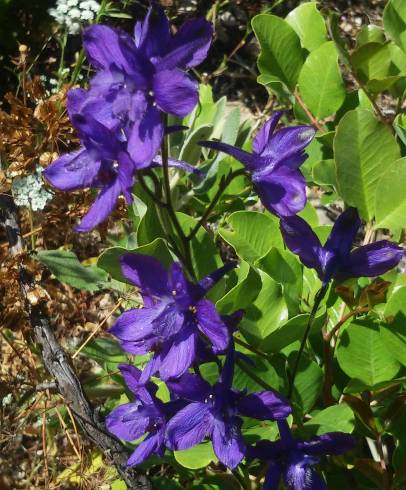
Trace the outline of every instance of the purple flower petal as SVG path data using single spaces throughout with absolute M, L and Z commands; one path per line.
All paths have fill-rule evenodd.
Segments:
M 325 245 L 325 249 L 329 251 L 336 252 L 345 257 L 350 251 L 357 232 L 361 224 L 361 221 L 355 208 L 349 208 L 341 214 L 336 221 Z
M 163 69 L 170 69 L 175 67 L 180 68 L 191 68 L 200 64 L 206 57 L 211 44 L 213 32 L 212 25 L 202 17 L 185 22 L 178 30 L 171 42 L 168 54 L 160 61 L 159 65 L 162 65 Z
M 311 469 L 307 461 L 298 459 L 298 460 L 290 463 L 285 470 L 284 475 L 285 485 L 292 490 L 327 490 L 327 488 L 316 472 Z
M 157 341 L 153 331 L 153 326 L 152 322 L 161 314 L 159 308 L 140 308 L 126 311 L 119 316 L 116 322 L 108 332 L 118 338 L 123 349 L 132 354 L 146 354 L 150 349 L 152 345 Z
M 158 433 L 151 433 L 142 441 L 129 458 L 127 462 L 127 466 L 130 467 L 141 464 L 153 454 L 157 452 L 162 444 L 162 436 Z
M 134 177 L 135 169 L 134 164 L 126 152 L 119 152 L 117 158 L 119 164 L 118 167 L 118 177 L 121 186 L 122 192 L 128 204 L 131 204 L 133 200 L 132 193 L 133 186 L 134 182 Z
M 211 390 L 210 384 L 198 375 L 189 373 L 186 373 L 177 379 L 168 380 L 166 383 L 170 391 L 179 397 L 190 401 L 199 402 L 204 402 L 210 394 Z
M 115 179 L 111 185 L 105 187 L 99 194 L 87 213 L 82 219 L 80 223 L 75 227 L 75 231 L 80 232 L 86 232 L 91 230 L 106 219 L 111 213 L 117 204 L 117 200 L 121 192 L 121 188 L 119 180 Z
M 230 333 L 227 326 L 220 317 L 214 305 L 208 300 L 202 299 L 196 305 L 196 311 L 197 325 L 199 329 L 211 342 L 216 352 L 220 352 L 226 349 L 230 341 Z
M 231 417 L 229 420 L 225 421 L 216 418 L 212 436 L 213 449 L 218 459 L 229 468 L 233 469 L 238 466 L 245 454 L 246 450 L 246 446 L 241 433 L 242 420 L 238 417 Z
M 135 121 L 128 140 L 128 151 L 134 163 L 138 169 L 144 168 L 150 165 L 158 150 L 161 144 L 164 132 L 164 127 L 163 125 L 160 111 L 155 107 L 150 105 L 147 109 L 142 119 Z
M 215 284 L 223 278 L 225 274 L 226 274 L 237 266 L 237 262 L 232 262 L 228 262 L 222 267 L 216 270 L 205 277 L 199 281 L 199 285 L 205 293 L 209 291 Z
M 344 453 L 353 449 L 355 445 L 355 439 L 349 434 L 338 432 L 329 432 L 316 437 L 308 441 L 298 442 L 297 446 L 300 450 L 309 455 L 319 456 L 326 455 L 339 455 Z
M 262 157 L 270 158 L 283 164 L 283 161 L 289 159 L 294 155 L 302 153 L 306 146 L 308 146 L 316 134 L 316 130 L 311 126 L 295 126 L 283 128 L 273 133 L 267 145 L 261 153 Z
M 117 137 L 116 131 L 109 129 L 91 116 L 80 113 L 72 115 L 72 123 L 78 130 L 85 146 L 103 159 L 115 161 L 120 150 L 121 144 Z
M 159 261 L 153 257 L 145 255 L 133 253 L 126 253 L 120 257 L 121 270 L 125 278 L 141 290 L 142 294 L 146 296 L 154 296 L 159 297 L 171 294 L 167 286 L 168 278 L 168 273 Z
M 143 370 L 140 378 L 140 382 L 141 384 L 145 384 L 149 381 L 150 377 L 154 375 L 159 370 L 162 360 L 162 359 L 159 353 L 155 353 L 151 358 L 146 365 Z
M 182 161 L 169 157 L 168 162 L 169 166 L 172 167 L 180 169 L 186 172 L 192 173 L 197 175 L 202 176 L 204 175 L 202 171 L 199 169 L 191 165 L 186 162 Z M 162 158 L 160 155 L 156 155 L 153 161 L 151 166 L 162 166 Z
M 253 176 L 253 181 L 258 194 L 264 206 L 273 213 L 282 217 L 287 216 L 291 216 L 301 211 L 304 207 L 306 203 L 306 185 L 304 177 L 298 170 L 294 170 L 284 167 L 282 167 L 259 178 Z
M 177 413 L 169 422 L 167 426 L 166 437 L 166 442 L 168 447 L 174 450 L 181 450 L 190 448 L 202 442 L 204 438 L 210 434 L 213 429 L 214 420 L 208 405 L 203 403 L 191 403 Z
M 242 398 L 238 403 L 238 410 L 242 415 L 260 420 L 273 420 L 284 419 L 293 412 L 287 400 L 282 396 L 269 391 L 250 394 Z
M 253 171 L 259 167 L 264 164 L 265 160 L 260 157 L 260 156 L 252 154 L 233 146 L 226 143 L 215 141 L 199 141 L 198 144 L 204 147 L 213 149 L 230 155 L 245 165 L 247 169 Z
M 155 2 L 148 10 L 147 14 L 143 22 L 137 22 L 134 31 L 135 44 L 139 50 L 146 54 L 148 58 L 162 57 L 166 53 L 171 40 L 170 25 L 163 9 Z
M 161 364 L 159 368 L 159 372 L 161 379 L 165 381 L 171 378 L 175 378 L 180 376 L 186 372 L 193 362 L 196 356 L 197 333 L 195 330 L 194 326 L 184 328 L 174 336 L 171 346 L 164 356 L 161 354 Z
M 44 170 L 44 174 L 47 180 L 55 187 L 60 190 L 68 191 L 92 186 L 100 169 L 101 162 L 97 160 L 85 149 L 82 148 L 77 151 L 63 155 L 52 163 Z
M 263 486 L 263 490 L 277 490 L 279 489 L 279 485 L 282 473 L 280 467 L 277 463 L 270 462 L 268 468 L 265 478 L 264 484 Z
M 118 367 L 121 373 L 128 388 L 135 393 L 139 390 L 139 382 L 141 374 L 140 370 L 134 366 L 127 364 L 120 364 Z
M 120 29 L 114 29 L 98 23 L 87 28 L 84 32 L 84 47 L 87 57 L 92 65 L 97 69 L 108 70 L 114 64 L 120 69 L 128 73 L 134 74 L 135 55 L 136 56 L 133 41 L 129 35 Z M 138 63 L 141 64 L 140 60 Z
M 286 245 L 290 251 L 299 256 L 300 260 L 306 267 L 316 269 L 322 275 L 322 266 L 320 262 L 321 246 L 320 241 L 307 223 L 302 218 L 295 216 L 282 218 L 280 222 L 280 227 L 283 238 Z
M 195 303 L 203 294 L 199 286 L 188 281 L 179 263 L 173 263 L 170 270 L 169 276 L 168 287 L 178 306 L 183 309 L 187 309 Z
M 196 81 L 192 79 L 186 74 L 180 70 L 176 69 L 170 70 L 159 70 L 154 77 L 153 86 L 153 90 L 158 107 L 164 112 L 180 117 L 184 117 L 190 113 L 196 105 L 198 101 L 198 85 Z
M 80 113 L 82 108 L 86 101 L 88 97 L 88 92 L 83 89 L 79 88 L 69 89 L 67 96 L 67 110 L 70 120 L 73 115 Z
M 261 127 L 253 141 L 253 149 L 254 153 L 260 155 L 265 149 L 269 143 L 271 138 L 280 119 L 283 113 L 282 111 L 278 111 L 273 113 L 270 119 Z
M 404 254 L 404 250 L 393 242 L 382 240 L 377 242 L 362 246 L 351 252 L 348 263 L 344 266 L 343 270 L 340 270 L 338 275 L 342 275 L 349 277 L 372 277 L 382 275 L 398 265 Z
M 111 412 L 110 412 L 106 418 L 106 426 L 108 430 L 118 438 L 128 441 L 133 441 L 139 438 L 146 432 L 150 422 L 149 416 L 143 416 L 142 411 L 140 411 L 141 403 L 128 403 L 117 407 Z M 127 421 L 123 421 L 124 417 Z

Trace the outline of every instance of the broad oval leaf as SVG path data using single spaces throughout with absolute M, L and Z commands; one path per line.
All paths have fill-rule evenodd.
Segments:
M 343 432 L 350 433 L 354 430 L 355 422 L 354 414 L 351 408 L 344 403 L 326 408 L 318 413 L 304 424 L 304 428 L 312 430 L 312 435 L 320 435 L 329 432 L 334 432 L 338 431 Z
M 219 231 L 220 236 L 233 247 L 239 257 L 251 264 L 255 264 L 257 260 L 266 255 L 273 246 L 278 246 L 282 245 L 282 241 L 277 220 L 272 215 L 253 211 L 237 211 L 231 215 L 227 220 L 232 229 L 221 228 Z
M 267 14 L 260 14 L 253 18 L 252 23 L 252 27 L 261 47 L 261 51 L 258 61 L 258 67 L 262 77 L 261 80 L 265 78 L 267 82 L 273 81 L 284 83 L 289 89 L 293 90 L 297 82 L 300 70 L 303 63 L 303 55 L 299 37 L 288 23 L 284 20 L 276 16 Z
M 200 444 L 189 449 L 184 450 L 180 451 L 174 451 L 174 456 L 177 462 L 186 468 L 191 469 L 199 469 L 205 467 L 212 462 L 217 462 L 217 459 L 213 451 L 212 446 L 210 442 L 204 442 Z
M 103 269 L 95 266 L 83 266 L 74 252 L 65 250 L 44 250 L 36 253 L 34 257 L 42 263 L 46 265 L 59 281 L 79 289 L 84 289 L 93 292 L 97 290 L 109 287 L 107 276 Z
M 378 181 L 389 165 L 400 157 L 400 151 L 395 139 L 390 130 L 385 124 L 377 120 L 370 110 L 351 110 L 340 120 L 334 142 L 334 151 L 337 176 L 338 192 L 347 204 L 357 208 L 362 218 L 369 221 L 375 216 L 375 198 Z
M 381 382 L 391 380 L 398 372 L 400 367 L 398 362 L 386 348 L 382 340 L 378 326 L 370 321 L 359 321 L 351 323 L 342 333 L 337 349 L 337 356 L 338 362 L 341 368 L 348 376 L 354 380 L 358 380 L 366 386 L 371 388 Z
M 403 0 L 390 0 L 387 4 L 384 10 L 383 16 L 383 20 L 385 31 L 389 33 L 394 42 L 406 52 L 406 2 Z
M 324 19 L 314 2 L 308 2 L 300 5 L 289 13 L 286 20 L 295 31 L 300 39 L 302 47 L 311 52 L 327 41 L 327 31 Z
M 401 158 L 390 165 L 386 170 L 379 180 L 376 192 L 376 228 L 387 228 L 392 230 L 406 227 L 406 158 Z
M 325 43 L 312 52 L 307 58 L 303 66 L 299 76 L 299 86 L 300 92 L 305 103 L 316 118 L 321 119 L 326 117 L 336 112 L 342 105 L 346 97 L 346 93 L 340 70 L 338 63 L 338 54 L 334 42 L 330 41 Z
M 384 31 L 379 27 L 373 24 L 369 24 L 364 26 L 363 26 L 357 36 L 357 46 L 361 46 L 371 42 L 384 43 L 386 39 Z

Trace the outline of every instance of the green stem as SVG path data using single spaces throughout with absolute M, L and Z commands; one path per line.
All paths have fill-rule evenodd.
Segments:
M 31 243 L 32 250 L 35 250 L 35 243 L 36 245 L 35 235 L 36 234 L 32 233 L 34 229 L 34 224 L 33 213 L 31 205 L 31 201 L 28 208 L 29 210 L 29 215 L 30 229 L 31 235 L 30 233 Z
M 300 360 L 302 355 L 311 329 L 313 325 L 316 314 L 321 302 L 325 295 L 329 286 L 323 285 L 317 293 L 315 299 L 314 304 L 309 317 L 305 330 L 298 353 L 296 357 L 294 365 L 291 376 L 290 384 L 288 392 L 288 398 L 291 399 L 294 387 L 295 380 L 297 373 Z
M 58 91 L 61 87 L 63 82 L 63 72 L 65 60 L 65 50 L 67 42 L 68 36 L 68 32 L 65 30 L 61 41 L 60 42 L 61 50 L 59 66 L 58 71 Z
M 277 391 L 272 386 L 267 383 L 261 378 L 255 374 L 246 366 L 245 362 L 237 358 L 235 362 L 241 370 L 245 372 L 249 377 L 265 390 L 275 393 Z
M 183 253 L 179 256 L 192 279 L 196 279 L 196 277 L 193 266 L 189 241 L 187 239 L 184 231 L 178 219 L 173 203 L 171 193 L 169 170 L 169 160 L 168 137 L 164 135 L 161 147 L 163 176 L 163 183 L 165 198 L 165 207 L 168 213 L 169 217 L 182 244 Z M 167 116 L 164 116 L 164 125 L 167 126 Z
M 225 177 L 224 175 L 222 178 L 219 187 L 213 199 L 210 203 L 203 215 L 198 222 L 190 232 L 185 239 L 188 241 L 192 240 L 198 232 L 201 226 L 203 227 L 220 198 L 223 193 L 228 186 L 232 181 L 235 177 L 241 176 L 245 174 L 245 169 L 240 169 L 230 173 Z
M 234 342 L 239 345 L 243 347 L 253 353 L 263 358 L 264 359 L 269 361 L 269 356 L 265 353 L 256 349 L 245 342 L 236 337 L 234 337 Z

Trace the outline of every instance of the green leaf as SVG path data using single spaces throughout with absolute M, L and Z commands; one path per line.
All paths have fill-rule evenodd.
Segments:
M 357 46 L 361 46 L 368 43 L 372 42 L 377 43 L 384 43 L 386 39 L 384 31 L 378 26 L 372 24 L 368 24 L 363 26 L 359 32 L 357 36 Z
M 227 223 L 231 226 L 232 230 L 224 228 L 220 228 L 219 233 L 222 238 L 233 247 L 239 257 L 249 263 L 254 265 L 257 260 L 266 255 L 273 246 L 282 246 L 282 241 L 277 220 L 269 214 L 262 213 L 251 211 L 238 211 L 229 216 Z
M 348 112 L 340 121 L 337 130 L 334 145 L 338 189 L 341 196 L 347 204 L 357 207 L 362 218 L 369 221 L 375 216 L 375 198 L 377 183 L 387 167 L 388 163 L 395 161 L 400 157 L 400 151 L 395 139 L 386 125 L 377 120 L 369 110 L 354 110 Z
M 277 353 L 294 342 L 302 339 L 309 318 L 309 314 L 300 314 L 290 319 L 286 322 L 279 326 L 279 328 L 273 332 L 267 337 L 264 340 L 261 344 L 261 348 L 268 353 Z M 323 322 L 327 314 L 323 313 L 317 317 L 312 326 L 311 333 L 319 332 Z
M 376 223 L 375 228 L 386 228 L 391 229 L 406 228 L 406 158 L 401 158 L 390 165 L 385 171 L 379 180 L 376 191 Z
M 284 83 L 289 89 L 293 90 L 297 82 L 300 70 L 303 63 L 303 55 L 299 38 L 295 32 L 286 21 L 274 15 L 260 14 L 253 18 L 252 22 L 252 26 L 261 48 L 261 52 L 258 59 L 258 66 L 261 76 L 258 80 L 261 83 L 267 84 L 273 81 Z
M 337 349 L 337 356 L 338 362 L 341 368 L 349 377 L 360 381 L 366 386 L 371 388 L 381 382 L 390 380 L 399 372 L 399 365 L 395 358 L 391 355 L 382 342 L 378 326 L 370 321 L 358 321 L 352 323 L 342 332 Z
M 300 92 L 305 103 L 316 118 L 322 119 L 336 112 L 342 105 L 346 97 L 346 93 L 340 70 L 338 63 L 338 54 L 334 42 L 330 41 L 325 43 L 311 53 L 307 58 L 300 73 L 298 82 Z
M 351 62 L 357 76 L 362 82 L 366 83 L 370 80 L 377 79 L 382 79 L 389 75 L 389 70 L 391 59 L 389 48 L 387 44 L 383 44 L 372 42 L 365 44 L 354 51 L 351 56 Z
M 244 316 L 240 324 L 240 330 L 247 339 L 254 345 L 258 346 L 262 340 L 268 336 L 272 332 L 277 329 L 279 325 L 287 319 L 287 310 L 285 301 L 283 295 L 282 287 L 267 274 L 261 271 L 262 288 L 254 302 L 246 308 Z
M 390 0 L 387 4 L 384 10 L 383 17 L 383 22 L 385 30 L 391 37 L 396 44 L 406 52 L 406 3 L 402 0 Z
M 324 376 L 323 375 L 323 371 L 317 363 L 311 360 L 303 354 L 300 360 L 295 382 L 292 399 L 292 404 L 296 412 L 302 415 L 309 412 L 316 402 L 320 394 L 322 388 Z M 289 363 L 291 367 L 297 356 L 297 352 L 296 351 L 289 356 Z
M 179 159 L 188 163 L 194 166 L 199 160 L 201 152 L 201 147 L 197 143 L 198 141 L 203 140 L 207 140 L 210 136 L 213 129 L 212 125 L 207 124 L 207 125 L 200 126 L 191 132 L 184 143 L 179 155 Z
M 100 255 L 97 263 L 98 267 L 110 274 L 112 278 L 124 283 L 132 284 L 121 274 L 120 259 L 121 256 L 127 253 L 136 253 L 156 257 L 167 269 L 173 261 L 170 253 L 163 239 L 157 238 L 151 243 L 129 250 L 122 247 L 113 247 L 106 250 Z
M 202 227 L 200 227 L 194 238 L 190 241 L 192 261 L 198 279 L 201 279 L 223 265 L 222 261 L 219 255 L 212 236 Z M 177 211 L 177 216 L 181 226 L 185 233 L 188 234 L 198 221 L 193 217 Z
M 390 296 L 385 307 L 384 316 L 389 322 L 393 320 L 394 317 L 399 316 L 406 316 L 406 285 L 401 287 L 397 287 Z
M 114 361 L 118 363 L 121 362 L 126 362 L 127 358 L 123 351 L 118 342 L 112 339 L 100 337 L 92 339 L 81 351 L 83 353 L 88 357 L 100 362 L 107 360 L 112 362 Z
M 316 163 L 313 167 L 313 179 L 316 184 L 321 185 L 325 185 L 330 186 L 335 188 L 337 187 L 336 172 L 335 164 L 334 160 L 331 159 L 327 160 L 322 160 Z
M 264 271 L 277 282 L 282 285 L 285 299 L 289 310 L 289 315 L 298 315 L 300 308 L 299 306 L 302 294 L 303 284 L 303 269 L 300 263 L 293 254 L 285 250 L 273 247 L 266 256 L 260 259 L 257 264 Z
M 174 451 L 174 456 L 177 462 L 186 468 L 193 469 L 199 469 L 205 467 L 212 462 L 217 462 L 217 459 L 213 451 L 211 442 L 205 442 L 186 450 L 178 451 Z
M 245 261 L 241 261 L 240 266 L 236 271 L 237 279 L 237 284 L 222 297 L 216 304 L 217 309 L 224 314 L 230 314 L 238 309 L 244 309 L 250 305 L 254 301 L 262 287 L 261 277 L 258 272 Z
M 93 292 L 110 286 L 107 281 L 107 274 L 102 270 L 95 266 L 83 266 L 78 259 L 74 252 L 63 250 L 46 250 L 35 253 L 34 258 L 45 264 L 58 280 L 79 289 L 84 289 Z
M 286 18 L 286 20 L 295 31 L 300 39 L 302 47 L 311 52 L 327 41 L 327 31 L 324 19 L 317 7 L 315 2 L 308 2 L 300 5 L 289 13 Z
M 320 435 L 329 432 L 335 432 L 339 431 L 341 432 L 350 433 L 354 430 L 355 418 L 352 409 L 347 404 L 343 403 L 342 404 L 331 406 L 319 412 L 303 425 L 306 429 L 310 429 L 312 435 Z
M 387 326 L 381 325 L 380 330 L 381 337 L 381 341 L 394 358 L 404 366 L 406 366 L 406 324 L 405 322 L 406 318 L 403 314 L 402 317 L 396 319 L 391 323 Z
M 398 114 L 395 119 L 393 125 L 396 133 L 398 137 L 405 146 L 406 144 L 406 118 L 404 114 Z

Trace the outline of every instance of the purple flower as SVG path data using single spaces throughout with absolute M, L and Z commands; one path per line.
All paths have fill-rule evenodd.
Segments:
M 278 420 L 283 419 L 291 413 L 291 409 L 287 401 L 281 396 L 269 391 L 254 393 L 247 395 L 243 392 L 232 389 L 234 358 L 234 349 L 231 347 L 226 359 L 220 379 L 213 387 L 196 374 L 187 373 L 177 380 L 171 380 L 167 382 L 168 387 L 172 393 L 183 399 L 190 400 L 189 404 L 178 412 L 168 423 L 167 427 L 166 446 L 172 449 L 179 450 L 187 449 L 200 443 L 207 437 L 211 438 L 215 454 L 222 463 L 232 469 L 236 467 L 244 457 L 246 450 L 246 446 L 241 433 L 242 420 L 240 415 L 261 420 Z
M 133 38 L 123 31 L 100 25 L 92 25 L 84 32 L 84 47 L 90 63 L 98 70 L 91 82 L 89 97 L 93 100 L 99 100 L 98 114 L 104 112 L 104 116 L 110 121 L 116 119 L 126 124 L 129 120 L 131 124 L 128 146 L 129 153 L 136 164 L 152 160 L 160 146 L 164 131 L 162 112 L 184 118 L 194 108 L 198 101 L 198 84 L 186 74 L 185 70 L 195 67 L 204 60 L 211 43 L 212 33 L 211 24 L 203 19 L 190 20 L 180 27 L 175 35 L 171 34 L 170 24 L 162 8 L 154 1 L 149 9 L 145 20 L 136 24 Z
M 137 440 L 146 433 L 148 434 L 131 455 L 127 463 L 128 467 L 141 463 L 153 454 L 163 456 L 165 448 L 164 442 L 165 438 L 167 411 L 166 407 L 155 395 L 158 387 L 152 383 L 148 383 L 145 385 L 140 384 L 141 371 L 131 365 L 121 364 L 119 368 L 128 387 L 134 395 L 134 401 L 116 407 L 106 418 L 106 427 L 113 434 L 119 438 L 129 442 Z
M 129 204 L 133 201 L 131 193 L 136 166 L 126 151 L 126 140 L 118 129 L 110 129 L 92 117 L 88 114 L 84 115 L 77 113 L 72 113 L 72 122 L 78 130 L 82 144 L 79 150 L 63 155 L 45 169 L 44 174 L 48 181 L 55 187 L 63 191 L 68 191 L 91 187 L 100 189 L 98 196 L 93 204 L 76 229 L 82 232 L 89 231 L 105 220 L 115 207 L 119 196 L 123 194 Z
M 186 372 L 196 358 L 199 343 L 204 338 L 211 342 L 214 352 L 225 351 L 230 341 L 229 328 L 217 312 L 214 304 L 203 298 L 209 289 L 234 265 L 228 264 L 195 284 L 188 281 L 178 263 L 174 263 L 168 273 L 156 258 L 130 253 L 121 257 L 121 266 L 123 274 L 128 280 L 139 288 L 143 297 L 144 308 L 127 310 L 117 320 L 110 332 L 118 338 L 124 350 L 133 354 L 144 354 L 153 351 L 153 355 L 142 374 L 142 381 L 146 381 L 154 373 L 159 372 L 161 379 L 165 380 L 179 376 Z
M 201 141 L 200 145 L 227 153 L 241 162 L 251 174 L 251 178 L 255 189 L 265 207 L 273 213 L 279 216 L 288 216 L 293 215 L 302 210 L 306 203 L 306 186 L 304 177 L 298 169 L 307 157 L 304 151 L 305 147 L 311 142 L 315 134 L 314 128 L 310 126 L 297 126 L 285 128 L 275 131 L 278 122 L 282 114 L 281 112 L 275 112 L 270 120 L 266 122 L 253 141 L 253 153 L 249 153 L 226 143 L 209 141 Z
M 269 461 L 269 467 L 265 479 L 263 490 L 278 490 L 281 476 L 288 490 L 328 490 L 319 475 L 310 466 L 319 463 L 321 455 L 329 455 L 342 454 L 354 448 L 354 439 L 348 434 L 337 432 L 327 433 L 307 441 L 293 439 L 286 421 L 278 421 L 281 439 L 275 442 L 265 441 L 259 441 L 255 447 L 248 448 L 248 456 Z
M 403 249 L 394 243 L 383 240 L 363 246 L 351 251 L 352 243 L 355 237 L 361 221 L 355 208 L 350 208 L 341 214 L 335 223 L 326 243 L 323 247 L 318 238 L 308 224 L 301 218 L 297 216 L 288 217 L 281 219 L 280 228 L 286 245 L 294 254 L 298 255 L 301 261 L 305 266 L 316 270 L 320 279 L 326 284 L 333 278 L 341 281 L 351 277 L 371 277 L 383 274 L 397 265 L 403 256 Z
M 75 229 L 80 232 L 89 231 L 105 220 L 113 210 L 116 205 L 118 197 L 123 194 L 128 204 L 132 202 L 132 190 L 136 171 L 148 167 L 156 167 L 162 164 L 161 158 L 157 155 L 154 160 L 135 163 L 127 152 L 127 144 L 126 131 L 111 120 L 105 124 L 99 121 L 105 119 L 97 110 L 99 103 L 87 97 L 85 91 L 81 89 L 77 89 L 69 91 L 67 107 L 69 115 L 80 136 L 81 146 L 78 150 L 60 157 L 45 169 L 44 173 L 48 181 L 55 187 L 63 191 L 68 191 L 91 187 L 100 189 L 100 193 L 86 215 Z M 201 176 L 201 171 L 194 167 L 184 162 L 169 157 L 169 165 Z

